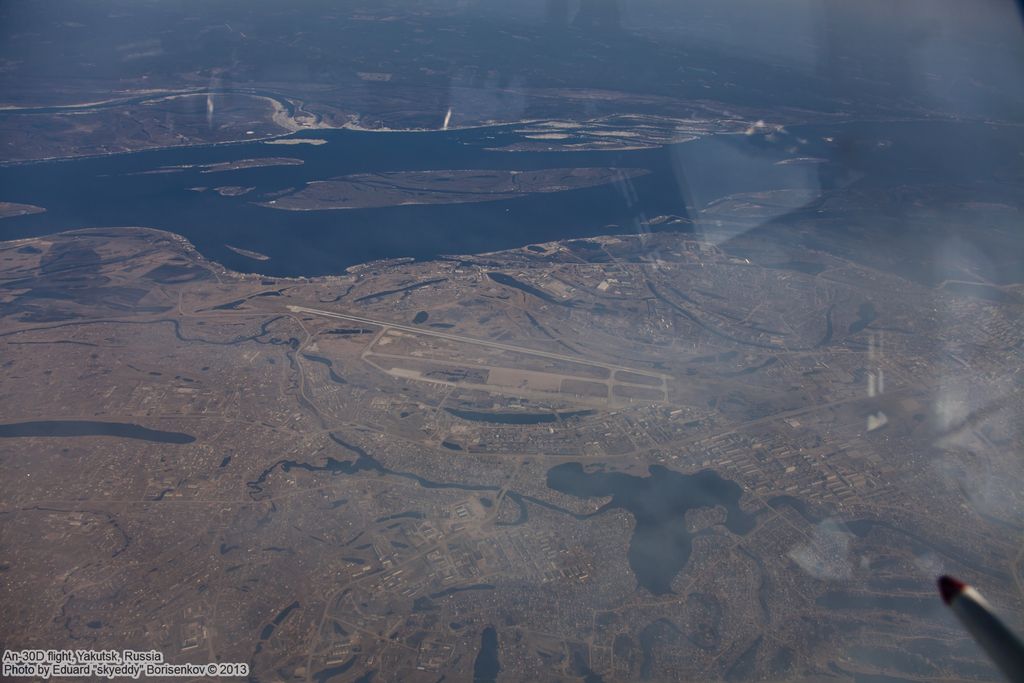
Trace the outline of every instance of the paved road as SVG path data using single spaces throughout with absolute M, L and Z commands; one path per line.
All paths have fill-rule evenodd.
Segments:
M 364 324 L 368 324 L 462 343 L 473 344 L 510 352 L 542 357 L 573 363 L 601 367 L 614 371 L 619 370 L 636 373 L 665 380 L 670 376 L 641 369 L 596 361 L 579 357 L 538 350 L 494 341 L 478 339 L 439 331 L 347 314 L 292 305 L 286 307 L 291 311 L 323 316 Z

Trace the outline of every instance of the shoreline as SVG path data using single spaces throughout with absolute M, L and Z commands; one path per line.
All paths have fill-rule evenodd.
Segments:
M 212 267 L 221 275 L 246 280 L 259 278 L 298 283 L 345 281 L 358 277 L 360 272 L 371 268 L 403 263 L 425 263 L 454 259 L 490 257 L 505 253 L 527 250 L 529 246 L 542 246 L 548 253 L 558 248 L 565 242 L 581 239 L 596 240 L 620 239 L 634 237 L 641 238 L 642 234 L 618 232 L 579 238 L 533 242 L 510 248 L 474 253 L 444 253 L 428 259 L 419 259 L 409 256 L 396 256 L 363 262 L 347 266 L 342 272 L 308 276 L 282 276 L 252 271 L 235 270 L 204 254 L 184 235 L 164 229 L 142 226 L 106 226 L 62 230 L 38 236 L 0 240 L 0 247 L 17 245 L 79 235 L 87 235 L 109 231 L 124 231 L 127 236 L 132 232 L 151 233 L 175 242 L 191 258 L 202 264 Z M 231 252 L 236 250 L 229 245 L 225 245 Z
M 335 131 L 351 131 L 361 133 L 455 133 L 466 131 L 533 125 L 556 120 L 550 117 L 506 121 L 497 121 L 445 128 L 373 128 L 360 125 L 356 120 L 352 119 L 341 125 L 326 125 L 306 126 L 272 135 L 266 135 L 214 142 L 198 142 L 194 144 L 166 145 L 104 153 L 57 156 L 8 161 L 0 160 L 0 168 L 12 168 L 26 165 L 96 159 L 125 155 L 174 150 L 212 148 L 285 139 L 302 139 L 291 137 L 306 131 L 324 133 Z M 970 124 L 1006 128 L 1024 128 L 1024 123 L 983 118 L 967 118 L 954 115 L 943 115 L 904 117 L 833 118 L 826 112 L 816 112 L 821 120 L 815 121 L 811 116 L 804 122 L 785 124 L 790 127 L 797 127 L 829 124 L 836 125 L 892 123 L 896 124 L 945 122 L 951 124 Z M 583 127 L 595 121 L 573 122 L 576 127 Z M 17 111 L 0 109 L 0 116 Z M 654 143 L 653 147 L 682 143 Z M 731 134 L 727 131 L 709 133 L 708 135 Z M 512 150 L 508 153 L 531 153 Z M 249 93 L 257 97 L 268 96 Z M 555 150 L 568 152 L 577 150 Z M 203 94 L 199 92 L 182 94 Z M 579 150 L 584 151 L 602 151 L 598 150 Z

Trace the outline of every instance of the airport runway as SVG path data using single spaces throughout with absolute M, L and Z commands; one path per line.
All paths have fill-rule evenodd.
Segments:
M 664 383 L 670 376 L 637 368 L 601 362 L 574 356 L 549 352 L 493 341 L 480 339 L 381 320 L 294 305 L 287 305 L 290 311 L 322 316 L 398 330 L 415 334 L 435 337 L 456 342 L 483 346 L 509 352 L 530 355 L 579 364 L 601 367 L 614 371 L 624 371 L 656 378 Z

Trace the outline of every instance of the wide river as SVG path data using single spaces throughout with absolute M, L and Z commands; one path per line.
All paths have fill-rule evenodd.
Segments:
M 291 136 L 324 139 L 326 144 L 271 145 L 252 142 L 109 155 L 100 157 L 0 166 L 0 200 L 39 205 L 45 213 L 0 220 L 0 236 L 10 239 L 84 227 L 143 226 L 163 229 L 185 235 L 203 254 L 237 270 L 283 276 L 338 273 L 355 264 L 383 258 L 479 253 L 567 238 L 651 230 L 649 220 L 660 215 L 692 216 L 711 201 L 734 193 L 788 188 L 804 190 L 812 197 L 833 186 L 850 184 L 943 184 L 985 181 L 1006 164 L 1018 164 L 1023 135 L 1016 129 L 967 123 L 909 122 L 804 127 L 772 136 L 720 135 L 655 149 L 626 151 L 508 152 L 493 149 L 522 140 L 513 126 L 441 132 L 310 131 Z M 256 202 L 311 181 L 363 172 L 444 169 L 535 169 L 568 167 L 643 168 L 649 175 L 598 187 L 532 195 L 511 200 L 447 205 L 414 205 L 369 209 L 295 212 L 261 207 Z M 208 173 L 198 166 L 265 157 L 291 157 L 304 163 Z M 242 196 L 224 196 L 210 189 L 201 193 L 189 188 L 226 186 L 255 188 Z M 225 244 L 271 257 L 258 261 L 227 248 Z M 161 167 L 191 166 L 175 173 L 144 173 Z

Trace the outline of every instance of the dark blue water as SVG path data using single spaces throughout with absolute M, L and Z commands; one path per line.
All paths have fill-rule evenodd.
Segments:
M 5 424 L 0 425 L 0 438 L 31 437 L 60 437 L 105 436 L 143 440 L 156 443 L 183 444 L 194 442 L 196 437 L 184 433 L 149 429 L 135 424 L 97 421 L 69 420 L 52 420 L 48 421 L 35 421 Z
M 0 167 L 0 200 L 44 206 L 48 212 L 3 220 L 3 238 L 12 239 L 77 228 L 105 226 L 147 226 L 179 233 L 191 240 L 203 254 L 236 269 L 276 275 L 314 275 L 340 272 L 349 265 L 385 258 L 477 253 L 581 236 L 650 230 L 646 220 L 662 214 L 692 215 L 695 208 L 732 193 L 786 188 L 827 189 L 855 182 L 859 186 L 941 183 L 975 187 L 978 200 L 1019 181 L 1019 154 L 1024 148 L 1024 131 L 966 123 L 912 122 L 853 124 L 796 128 L 769 141 L 760 136 L 727 135 L 651 150 L 605 152 L 511 153 L 487 149 L 519 141 L 511 126 L 444 132 L 390 133 L 318 131 L 297 135 L 328 139 L 327 145 L 272 146 L 256 142 L 143 152 Z M 260 207 L 253 203 L 312 181 L 361 172 L 439 169 L 531 169 L 566 167 L 646 168 L 651 174 L 618 184 L 476 204 L 406 206 L 357 210 L 293 212 Z M 294 157 L 305 164 L 208 173 L 192 168 L 177 173 L 130 175 L 167 166 L 207 164 L 265 157 Z M 239 197 L 223 197 L 211 191 L 197 193 L 188 188 L 226 185 L 257 188 Z M 824 165 L 779 165 L 775 162 L 800 154 L 829 160 Z M 225 243 L 267 255 L 270 261 L 256 261 L 226 249 Z
M 560 413 L 532 413 L 475 411 L 451 408 L 445 408 L 445 411 L 461 419 L 469 421 L 502 424 L 527 425 L 553 423 L 557 421 L 592 415 L 594 410 L 569 411 Z
M 613 222 L 632 232 L 639 214 L 620 192 L 605 186 L 497 202 L 331 211 L 282 211 L 255 205 L 267 194 L 303 187 L 305 182 L 358 172 L 470 168 L 527 169 L 581 166 L 638 167 L 661 171 L 632 181 L 651 213 L 686 213 L 671 182 L 669 157 L 665 152 L 524 154 L 485 151 L 492 144 L 512 141 L 506 128 L 485 130 L 425 133 L 372 133 L 349 131 L 323 131 L 314 136 L 329 139 L 329 144 L 284 146 L 246 143 L 125 154 L 0 168 L 1 200 L 35 204 L 48 210 L 33 219 L 7 218 L 2 225 L 7 239 L 76 228 L 104 226 L 143 226 L 163 229 L 187 236 L 203 254 L 234 268 L 274 275 L 315 275 L 341 272 L 347 266 L 383 258 L 402 257 L 428 258 L 441 254 L 478 253 L 543 241 L 608 233 L 601 228 Z M 305 164 L 209 173 L 194 168 L 175 173 L 128 175 L 167 166 L 194 165 L 264 157 L 301 158 Z M 253 186 L 258 189 L 240 197 L 223 197 L 212 191 L 194 192 L 189 187 L 222 185 Z M 226 249 L 225 243 L 271 256 L 269 261 L 255 261 Z
M 473 683 L 494 683 L 501 668 L 498 656 L 498 640 L 496 631 L 493 627 L 489 626 L 482 631 L 480 649 L 474 664 Z
M 738 503 L 743 492 L 739 485 L 708 469 L 689 476 L 660 466 L 651 466 L 647 478 L 617 472 L 585 471 L 581 463 L 565 463 L 548 470 L 547 483 L 551 489 L 582 498 L 612 498 L 596 514 L 613 509 L 625 509 L 634 516 L 635 525 L 628 552 L 629 563 L 640 585 L 655 594 L 671 593 L 671 582 L 689 560 L 693 535 L 686 530 L 685 517 L 687 510 L 704 507 L 723 506 L 727 512 L 725 527 L 735 534 L 745 534 L 755 527 L 755 518 L 741 509 Z
M 463 592 L 472 591 L 484 591 L 493 590 L 497 587 L 492 584 L 482 583 L 450 588 L 430 594 L 428 597 L 435 600 L 438 599 Z
M 358 657 L 353 655 L 350 659 L 341 664 L 323 669 L 314 673 L 312 678 L 318 683 L 326 683 L 334 677 L 346 672 L 354 665 Z

